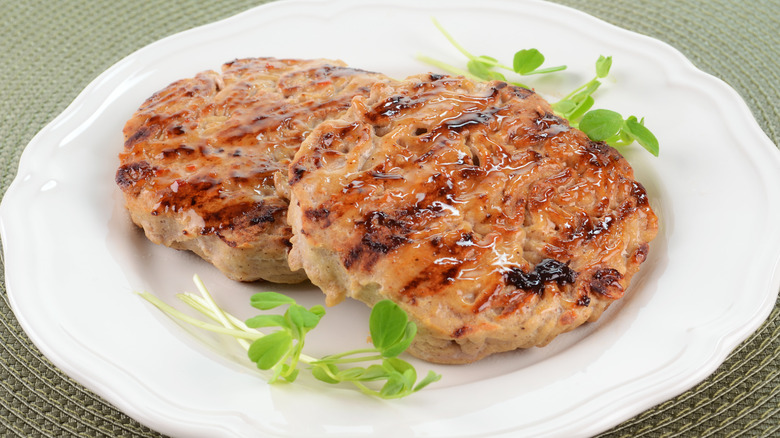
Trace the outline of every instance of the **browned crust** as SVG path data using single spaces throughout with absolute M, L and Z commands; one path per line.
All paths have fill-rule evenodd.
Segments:
M 220 73 L 209 71 L 176 82 L 151 96 L 126 123 L 124 130 L 125 143 L 115 181 L 125 194 L 126 205 L 133 219 L 153 242 L 193 251 L 219 268 L 230 278 L 245 281 L 261 279 L 279 282 L 297 282 L 306 279 L 303 271 L 290 269 L 286 261 L 292 233 L 286 222 L 287 165 L 307 134 L 324 120 L 340 116 L 349 106 L 354 95 L 368 94 L 371 84 L 383 76 L 346 67 L 341 62 L 325 60 L 288 60 L 269 58 L 248 58 L 225 63 Z
M 421 329 L 410 351 L 425 360 L 447 363 L 469 363 L 492 353 L 547 344 L 557 335 L 598 318 L 609 305 L 624 294 L 657 231 L 657 220 L 642 184 L 634 180 L 632 168 L 615 149 L 592 141 L 554 114 L 549 105 L 534 92 L 499 82 L 476 84 L 466 79 L 424 74 L 399 83 L 377 85 L 369 98 L 357 98 L 345 118 L 324 123 L 308 137 L 290 165 L 291 203 L 288 218 L 294 232 L 291 266 L 304 268 L 312 281 L 323 289 L 332 305 L 349 296 L 370 304 L 387 297 L 399 303 Z

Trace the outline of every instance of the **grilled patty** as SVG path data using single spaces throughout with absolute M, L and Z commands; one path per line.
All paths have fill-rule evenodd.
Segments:
M 290 269 L 286 260 L 292 234 L 286 220 L 288 202 L 285 197 L 288 164 L 307 134 L 324 120 L 341 116 L 349 107 L 354 95 L 367 95 L 373 82 L 385 79 L 382 75 L 349 68 L 339 61 L 319 60 L 288 60 L 268 58 L 238 59 L 223 65 L 221 73 L 206 70 L 192 78 L 177 81 L 147 99 L 124 126 L 125 143 L 115 181 L 123 192 L 132 219 L 152 242 L 197 253 L 233 279 L 247 281 L 261 279 L 286 283 L 299 282 L 306 278 L 303 271 Z
M 610 304 L 624 295 L 631 279 L 648 255 L 649 244 L 657 233 L 657 220 L 643 186 L 634 179 L 631 167 L 618 151 L 600 142 L 595 142 L 554 114 L 548 103 L 534 92 L 500 82 L 476 83 L 463 78 L 428 74 L 375 85 L 371 95 L 357 97 L 345 116 L 322 123 L 305 139 L 289 168 L 290 200 L 288 219 L 293 231 L 290 267 L 303 270 L 325 293 L 330 306 L 349 296 L 371 305 L 384 298 L 397 302 L 419 326 L 418 336 L 409 351 L 422 359 L 442 363 L 469 363 L 498 352 L 548 344 L 556 335 L 597 319 Z

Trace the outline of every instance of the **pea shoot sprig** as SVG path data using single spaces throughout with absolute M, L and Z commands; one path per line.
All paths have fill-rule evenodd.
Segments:
M 408 348 L 416 335 L 417 327 L 398 305 L 389 300 L 384 300 L 374 305 L 369 318 L 369 330 L 374 347 L 358 349 L 317 359 L 303 353 L 306 334 L 315 328 L 326 313 L 323 306 L 316 305 L 308 309 L 300 305 L 292 298 L 276 292 L 262 292 L 253 295 L 250 299 L 251 306 L 264 311 L 286 306 L 284 314 L 261 314 L 242 321 L 220 308 L 197 275 L 192 278 L 201 295 L 185 293 L 176 295 L 180 300 L 210 319 L 217 324 L 193 317 L 174 308 L 148 292 L 138 294 L 170 316 L 202 329 L 234 337 L 247 351 L 248 358 L 261 370 L 270 372 L 269 383 L 284 382 L 294 382 L 299 375 L 301 363 L 307 364 L 312 376 L 325 383 L 334 384 L 349 382 L 366 394 L 385 399 L 401 398 L 410 395 L 439 380 L 442 376 L 431 371 L 418 383 L 417 372 L 412 364 L 398 357 Z M 273 332 L 265 334 L 255 329 L 275 327 Z
M 574 90 L 562 99 L 551 105 L 554 111 L 560 116 L 569 120 L 570 124 L 586 133 L 592 141 L 603 141 L 612 146 L 616 147 L 629 145 L 635 141 L 656 157 L 659 153 L 659 144 L 657 139 L 654 135 L 644 124 L 644 118 L 638 120 L 636 116 L 632 115 L 624 119 L 622 115 L 614 111 L 605 109 L 598 109 L 590 110 L 595 102 L 592 95 L 601 85 L 600 79 L 607 78 L 612 64 L 612 56 L 599 56 L 595 64 L 596 75 L 591 80 Z
M 612 56 L 600 56 L 596 62 L 596 74 L 594 78 L 572 91 L 567 96 L 551 105 L 556 114 L 568 120 L 570 125 L 581 130 L 593 141 L 603 141 L 614 147 L 626 146 L 636 142 L 653 155 L 659 156 L 659 143 L 656 137 L 644 124 L 644 118 L 639 119 L 632 115 L 626 118 L 614 111 L 605 109 L 591 109 L 595 102 L 593 95 L 601 84 L 600 80 L 607 77 L 612 65 Z M 497 70 L 506 70 L 520 76 L 527 76 L 552 73 L 565 70 L 567 65 L 541 68 L 546 58 L 539 50 L 534 48 L 520 50 L 515 53 L 511 67 L 501 63 L 495 58 L 483 55 L 475 56 L 458 43 L 434 18 L 434 25 L 456 49 L 468 58 L 466 70 L 424 55 L 418 55 L 416 59 L 451 73 L 464 76 L 473 80 L 499 80 L 526 88 L 531 88 L 523 83 L 508 80 L 505 74 Z
M 468 58 L 467 71 L 424 55 L 417 55 L 418 59 L 424 62 L 438 67 L 446 71 L 467 77 L 473 80 L 499 80 L 527 88 L 525 84 L 515 81 L 509 81 L 505 75 L 496 69 L 506 70 L 522 76 L 526 76 L 549 73 L 565 70 L 568 67 L 564 65 L 552 67 L 540 68 L 545 60 L 544 55 L 536 49 L 524 49 L 515 53 L 511 67 L 501 63 L 495 58 L 485 55 L 475 56 L 456 41 L 436 19 L 432 19 L 433 23 L 437 28 L 455 48 Z

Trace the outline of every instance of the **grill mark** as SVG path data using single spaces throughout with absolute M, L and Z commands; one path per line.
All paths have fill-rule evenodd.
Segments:
M 536 94 L 531 90 L 527 88 L 515 86 L 511 86 L 510 89 L 513 95 L 522 99 L 524 99 L 534 94 Z
M 178 159 L 184 157 L 190 157 L 197 152 L 193 147 L 183 144 L 177 147 L 171 148 L 167 148 L 160 151 L 159 158 L 168 160 L 173 159 Z
M 541 143 L 561 133 L 571 129 L 566 120 L 550 112 L 538 110 L 534 111 L 535 116 L 530 119 L 530 124 L 523 140 L 531 144 L 536 144 Z
M 258 203 L 248 202 L 231 205 L 218 211 L 203 217 L 207 224 L 215 224 L 211 226 L 203 229 L 207 231 L 226 228 L 233 229 L 245 222 L 252 225 L 275 222 L 278 214 L 286 210 L 283 206 L 268 205 L 263 202 Z
M 589 163 L 598 168 L 605 168 L 615 161 L 620 160 L 620 155 L 612 148 L 603 142 L 595 142 L 588 139 L 584 146 L 584 150 L 587 155 L 587 159 Z
M 290 167 L 290 174 L 288 182 L 291 186 L 295 184 L 300 181 L 303 177 L 307 170 L 303 165 L 296 163 Z
M 413 231 L 407 222 L 389 216 L 386 212 L 372 211 L 366 214 L 363 220 L 355 222 L 356 232 L 361 235 L 360 241 L 350 249 L 343 262 L 347 269 L 357 266 L 366 271 L 370 271 L 378 259 L 411 240 L 407 236 Z
M 202 215 L 205 225 L 200 231 L 201 235 L 214 234 L 231 247 L 237 247 L 236 240 L 247 241 L 254 240 L 245 238 L 263 233 L 266 225 L 275 223 L 284 219 L 286 212 L 286 207 L 262 202 L 257 203 L 251 202 L 231 204 L 217 211 Z M 238 231 L 240 239 L 233 240 L 229 239 L 223 233 L 227 231 Z
M 218 188 L 215 182 L 207 180 L 199 181 L 176 180 L 168 187 L 164 190 L 161 190 L 158 204 L 152 214 L 158 214 L 164 211 L 181 211 L 194 205 L 204 205 L 207 199 L 219 195 L 214 193 Z
M 127 191 L 139 181 L 148 179 L 154 176 L 156 170 L 146 161 L 137 161 L 119 167 L 115 176 L 115 182 L 123 191 Z
M 420 269 L 418 274 L 400 288 L 399 293 L 406 298 L 406 300 L 413 304 L 416 302 L 416 298 L 424 296 L 436 294 L 441 292 L 448 286 L 456 282 L 465 262 L 464 254 L 474 252 L 474 248 L 469 248 L 456 244 L 443 244 L 442 239 L 438 236 L 434 236 L 428 242 L 431 246 L 430 251 L 436 255 L 446 257 L 450 259 L 460 259 L 456 264 L 451 261 L 446 264 L 438 264 L 435 262 L 428 264 L 424 269 Z M 463 237 L 462 239 L 466 240 L 469 238 Z M 465 233 L 460 236 L 466 236 Z
M 330 224 L 329 215 L 330 217 L 330 211 L 328 208 L 322 207 L 315 209 L 308 209 L 304 211 L 304 215 L 309 219 L 314 221 L 323 222 L 321 225 L 323 228 L 327 228 Z
M 416 276 L 406 283 L 400 290 L 401 294 L 407 296 L 420 296 L 441 290 L 442 287 L 452 284 L 456 281 L 462 267 L 463 263 L 452 266 L 446 266 L 431 264 L 421 271 L 421 274 Z
M 423 98 L 413 98 L 403 95 L 396 95 L 388 98 L 383 102 L 373 107 L 371 111 L 366 114 L 366 118 L 373 123 L 377 125 L 380 120 L 383 120 L 400 115 L 403 111 L 421 106 L 427 99 Z
M 138 128 L 134 133 L 125 139 L 124 146 L 127 149 L 131 149 L 137 144 L 145 140 L 151 136 L 153 131 L 151 127 L 145 125 Z

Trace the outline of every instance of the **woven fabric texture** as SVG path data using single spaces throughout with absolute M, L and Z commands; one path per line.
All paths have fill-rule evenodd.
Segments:
M 226 0 L 218 2 L 191 0 L 108 1 L 104 0 L 61 2 L 38 0 L 15 1 L 0 0 L 0 193 L 4 193 L 15 176 L 20 154 L 32 137 L 67 106 L 87 84 L 107 68 L 135 50 L 168 35 L 236 14 L 266 1 L 258 0 Z M 665 41 L 685 54 L 697 67 L 726 81 L 742 95 L 762 128 L 776 145 L 780 143 L 780 6 L 779 0 L 713 0 L 705 2 L 697 0 L 555 0 L 617 25 Z M 651 409 L 601 435 L 605 437 L 685 437 L 780 436 L 780 300 L 768 319 L 752 337 L 742 343 L 713 375 L 685 393 Z M 47 437 L 79 436 L 90 437 L 156 437 L 160 435 L 136 422 L 61 372 L 39 353 L 22 331 L 8 304 L 3 263 L 0 275 L 0 436 Z

